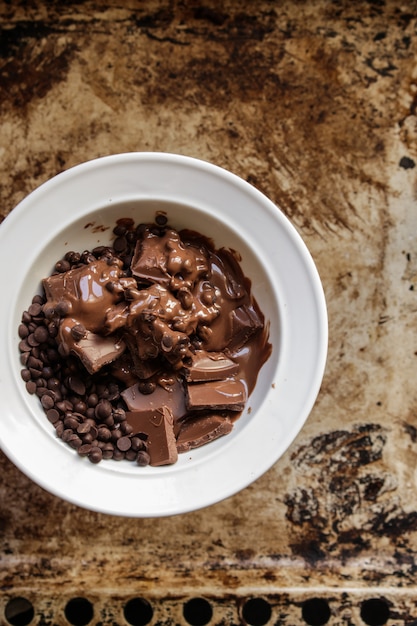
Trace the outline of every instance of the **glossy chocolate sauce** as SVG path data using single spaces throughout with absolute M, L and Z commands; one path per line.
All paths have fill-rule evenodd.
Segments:
M 139 464 L 161 465 L 175 462 L 177 453 L 202 445 L 230 432 L 234 422 L 243 410 L 256 383 L 259 370 L 272 353 L 268 338 L 268 326 L 252 294 L 250 281 L 244 276 L 236 254 L 223 248 L 217 250 L 212 241 L 200 234 L 185 230 L 177 232 L 159 215 L 158 222 L 136 226 L 128 219 L 119 220 L 118 228 L 123 223 L 125 244 L 116 238 L 113 247 L 105 247 L 90 254 L 84 253 L 84 262 L 57 272 L 43 280 L 46 301 L 43 306 L 44 317 L 57 325 L 57 340 L 61 356 L 76 357 L 91 377 L 106 372 L 121 388 L 121 394 L 110 410 L 123 411 L 129 427 L 121 443 L 115 438 L 119 450 L 134 443 L 141 450 Z

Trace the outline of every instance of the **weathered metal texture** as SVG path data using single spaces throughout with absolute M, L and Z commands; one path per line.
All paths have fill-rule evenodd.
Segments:
M 247 179 L 280 205 L 306 241 L 321 274 L 328 302 L 330 333 L 329 358 L 321 393 L 306 426 L 283 458 L 258 481 L 237 495 L 206 510 L 166 519 L 129 520 L 83 511 L 42 491 L 1 455 L 0 490 L 0 622 L 27 624 L 33 610 L 33 624 L 83 624 L 90 614 L 80 600 L 70 612 L 67 603 L 75 598 L 89 598 L 93 608 L 92 624 L 203 624 L 212 610 L 211 624 L 416 624 L 417 467 L 416 314 L 417 310 L 416 109 L 417 3 L 393 1 L 218 1 L 40 2 L 25 3 L 0 2 L 0 127 L 1 217 L 5 216 L 27 192 L 66 167 L 104 154 L 134 150 L 171 151 L 207 159 Z M 198 597 L 207 599 L 190 614 L 182 612 L 188 600 Z M 125 604 L 137 597 L 149 602 L 141 616 L 138 606 Z

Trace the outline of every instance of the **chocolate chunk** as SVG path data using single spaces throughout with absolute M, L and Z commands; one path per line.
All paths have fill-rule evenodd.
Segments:
M 263 327 L 263 322 L 253 306 L 242 305 L 231 312 L 231 334 L 228 346 L 228 350 L 236 350 L 243 346 L 254 333 Z
M 221 381 L 213 381 L 202 383 L 187 384 L 187 397 L 186 401 L 188 410 L 201 410 L 206 409 L 215 410 L 222 410 L 243 411 L 247 397 L 247 393 L 245 385 L 239 380 L 225 380 Z
M 184 369 L 184 375 L 186 380 L 190 382 L 198 382 L 222 380 L 230 377 L 237 373 L 239 368 L 238 364 L 233 361 L 220 352 L 207 352 L 203 350 L 197 350 L 191 357 L 191 364 Z
M 126 334 L 124 338 L 129 349 L 129 352 L 134 365 L 131 369 L 131 373 L 142 379 L 147 379 L 157 373 L 161 368 L 161 364 L 159 360 L 155 358 L 148 358 L 144 359 L 140 358 L 138 351 L 138 343 L 136 337 L 137 336 Z
M 151 226 L 145 228 L 141 239 L 137 242 L 131 265 L 132 274 L 145 282 L 157 283 L 176 291 L 182 288 L 192 288 L 199 277 L 205 275 L 209 270 L 207 255 L 204 248 L 189 242 L 185 244 L 181 239 L 179 233 L 172 229 L 156 229 Z
M 170 277 L 167 271 L 167 262 L 168 258 L 165 243 L 158 235 L 153 233 L 148 228 L 144 231 L 142 239 L 137 242 L 131 264 L 131 270 L 133 275 L 146 282 L 153 283 L 158 283 L 165 286 L 169 286 Z
M 113 336 L 104 337 L 86 330 L 86 336 L 76 341 L 73 336 L 72 329 L 77 323 L 76 320 L 67 317 L 61 324 L 59 331 L 61 343 L 66 349 L 68 353 L 71 352 L 77 355 L 89 373 L 92 374 L 99 371 L 103 366 L 112 362 L 120 356 L 125 350 L 126 346 L 124 342 Z
M 191 418 L 187 419 L 181 426 L 177 439 L 177 449 L 179 453 L 185 452 L 191 449 L 199 447 L 208 443 L 218 438 L 231 432 L 233 424 L 229 418 L 214 414 L 210 414 L 204 416 Z
M 172 385 L 164 387 L 157 385 L 153 392 L 144 394 L 140 392 L 139 384 L 136 384 L 124 390 L 121 394 L 129 409 L 131 411 L 148 413 L 165 407 L 169 409 L 176 419 L 183 417 L 186 412 L 184 388 L 179 380 L 175 380 Z
M 119 297 L 118 293 L 112 293 L 105 287 L 109 281 L 118 282 L 122 275 L 121 264 L 109 266 L 105 260 L 97 260 L 93 257 L 88 266 L 77 267 L 63 273 L 51 275 L 43 280 L 44 287 L 48 306 L 55 306 L 55 310 L 63 316 L 70 315 L 92 332 L 100 332 L 104 326 L 107 311 L 113 307 L 118 301 Z M 61 310 L 64 304 L 64 310 Z
M 132 427 L 134 435 L 140 433 L 142 438 L 146 435 L 146 443 L 147 449 L 150 459 L 150 465 L 157 466 L 171 464 L 177 461 L 178 455 L 173 427 L 173 416 L 171 411 L 166 406 L 160 409 L 147 411 L 135 411 L 126 413 L 126 418 L 128 422 Z

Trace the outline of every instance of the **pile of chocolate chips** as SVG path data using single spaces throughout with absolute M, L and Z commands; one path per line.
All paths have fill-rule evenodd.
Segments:
M 132 434 L 133 429 L 126 420 L 126 412 L 120 402 L 120 384 L 107 372 L 93 376 L 89 375 L 75 356 L 62 356 L 57 340 L 58 328 L 54 322 L 49 323 L 43 312 L 43 306 L 46 301 L 44 296 L 35 295 L 31 304 L 22 316 L 22 321 L 18 329 L 20 340 L 21 361 L 24 367 L 21 371 L 22 378 L 25 382 L 27 391 L 38 396 L 47 418 L 55 427 L 57 436 L 77 451 L 79 455 L 87 457 L 93 463 L 97 463 L 104 459 L 120 460 L 125 459 L 135 461 L 140 465 L 149 465 L 150 458 L 147 449 L 146 440 Z
M 153 224 L 135 225 L 132 219 L 119 219 L 114 229 L 114 244 L 82 252 L 69 251 L 56 263 L 54 273 L 43 280 L 43 294 L 34 296 L 19 325 L 22 377 L 29 393 L 37 395 L 48 419 L 61 439 L 94 464 L 106 459 L 135 461 L 139 466 L 175 463 L 178 453 L 204 444 L 230 432 L 234 421 L 241 413 L 261 367 L 271 352 L 263 317 L 250 293 L 250 285 L 232 252 L 215 250 L 212 242 L 197 233 L 186 231 L 178 232 L 168 226 L 165 214 L 158 213 Z

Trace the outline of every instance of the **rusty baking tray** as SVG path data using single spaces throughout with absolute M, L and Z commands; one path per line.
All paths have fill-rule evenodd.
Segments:
M 281 206 L 303 236 L 317 264 L 327 296 L 330 327 L 328 366 L 319 399 L 303 431 L 282 459 L 258 481 L 240 493 L 208 509 L 167 519 L 128 520 L 90 512 L 60 501 L 29 481 L 0 452 L 0 624 L 7 626 L 126 626 L 155 625 L 417 626 L 417 499 L 416 476 L 417 428 L 416 364 L 417 256 L 415 211 L 417 3 L 394 0 L 301 0 L 183 1 L 177 0 L 53 2 L 34 0 L 24 3 L 0 1 L 0 220 L 31 190 L 61 170 L 103 154 L 139 149 L 178 152 L 207 159 L 245 178 Z

